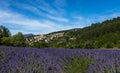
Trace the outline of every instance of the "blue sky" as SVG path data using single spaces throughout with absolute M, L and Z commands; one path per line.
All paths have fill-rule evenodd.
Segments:
M 0 0 L 0 25 L 3 25 L 10 29 L 10 30 L 12 34 L 16 34 L 18 32 L 23 32 L 24 34 L 28 33 L 39 34 L 44 34 L 56 31 L 65 30 L 75 28 L 83 28 L 83 27 L 91 25 L 93 23 L 99 22 L 103 21 L 107 19 L 111 19 L 115 17 L 120 16 L 120 0 Z

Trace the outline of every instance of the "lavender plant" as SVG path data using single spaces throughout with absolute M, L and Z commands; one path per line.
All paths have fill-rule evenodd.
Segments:
M 92 65 L 92 60 L 87 58 L 88 57 L 81 57 L 83 56 L 80 57 L 76 56 L 78 57 L 75 56 L 74 58 L 70 58 L 64 61 L 63 64 L 63 71 L 64 69 L 63 73 L 85 73 L 87 69 L 87 66 L 88 68 L 91 63 Z
M 0 46 L 0 73 L 120 73 L 120 50 L 89 50 L 83 49 L 85 50 L 77 49 L 46 49 L 48 48 L 44 49 L 30 48 L 20 47 L 22 48 L 14 47 L 10 47 Z

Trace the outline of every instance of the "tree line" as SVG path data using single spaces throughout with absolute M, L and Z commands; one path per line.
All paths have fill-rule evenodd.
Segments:
M 9 30 L 9 29 L 2 25 L 0 25 L 0 45 L 11 46 L 26 46 L 24 35 L 23 36 L 22 32 L 18 32 L 18 33 L 12 36 L 10 31 Z
M 32 43 L 32 45 L 27 45 L 31 42 L 26 42 L 26 38 L 24 36 L 21 32 L 19 32 L 16 34 L 12 36 L 11 35 L 11 34 L 8 28 L 5 27 L 1 25 L 0 28 L 0 45 L 15 46 L 25 46 L 29 47 L 46 48 L 84 48 L 88 49 L 99 48 L 120 48 L 120 17 L 116 17 L 118 18 L 112 18 L 114 19 L 104 21 L 104 22 L 92 24 L 91 25 L 83 28 L 71 30 L 63 31 L 60 32 L 64 32 L 64 36 L 62 37 L 55 37 L 55 38 L 51 40 L 46 42 L 45 40 L 47 39 L 43 39 L 43 40 Z M 55 33 L 57 33 L 56 31 Z M 54 34 L 53 32 L 52 34 Z

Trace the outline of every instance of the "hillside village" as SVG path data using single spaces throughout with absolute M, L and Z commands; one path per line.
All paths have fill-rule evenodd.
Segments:
M 29 45 L 35 42 L 43 41 L 46 42 L 46 43 L 55 38 L 63 37 L 64 33 L 65 32 L 58 32 L 60 33 L 48 34 L 37 35 L 35 36 L 30 38 L 26 38 L 26 42 L 29 42 Z
M 120 46 L 120 37 L 119 39 L 120 35 L 120 17 L 116 17 L 118 18 L 112 18 L 114 19 L 104 21 L 100 23 L 90 24 L 92 25 L 87 27 L 74 29 L 64 31 L 60 31 L 47 34 L 43 35 L 38 35 L 31 38 L 28 38 L 26 39 L 28 44 L 33 47 L 44 48 L 42 47 L 47 48 L 45 47 L 52 48 L 119 48 Z

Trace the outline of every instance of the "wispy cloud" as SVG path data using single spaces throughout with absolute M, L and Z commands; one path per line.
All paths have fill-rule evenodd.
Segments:
M 64 22 L 68 22 L 69 20 L 67 18 L 57 17 L 49 15 L 45 15 L 49 18 L 57 21 Z
M 60 22 L 68 22 L 69 20 L 69 19 L 62 16 L 62 12 L 63 14 L 64 10 L 58 8 L 58 10 L 56 10 L 49 5 L 48 3 L 44 2 L 43 3 L 43 7 L 42 5 L 38 6 L 33 5 L 33 6 L 26 4 L 22 4 L 22 8 L 31 12 L 40 16 L 48 19 L 53 20 Z M 41 2 L 42 2 L 42 1 L 41 0 Z M 44 11 L 45 11 L 45 12 L 44 13 Z
M 53 32 L 53 31 L 62 30 L 67 28 L 71 28 L 68 26 L 64 26 L 62 25 L 49 20 L 43 20 L 45 19 L 41 20 L 37 20 L 28 18 L 23 15 L 20 15 L 20 14 L 8 11 L 4 11 L 0 10 L 0 15 L 3 15 L 1 16 L 0 17 L 0 23 L 4 25 L 5 24 L 12 24 L 11 28 L 13 25 L 13 27 L 18 25 L 24 28 L 18 30 L 22 31 L 20 30 L 29 31 L 38 31 L 35 33 L 42 33 L 40 32 L 44 33 Z M 3 13 L 5 14 L 2 14 Z
M 77 20 L 82 20 L 84 18 L 81 16 L 76 16 L 72 17 L 75 18 Z
M 115 18 L 119 16 L 120 16 L 120 13 L 113 12 L 113 13 L 107 15 L 103 15 L 99 16 L 98 20 L 99 22 L 102 21 L 109 19 Z
M 61 8 L 62 5 L 65 4 L 65 0 L 59 0 L 59 3 L 58 0 L 56 0 L 50 1 L 53 3 L 48 2 L 44 0 L 37 0 L 34 2 L 30 1 L 30 2 L 32 5 L 33 6 L 34 6 L 40 10 L 46 12 L 47 14 L 59 16 L 60 14 L 62 17 L 62 13 L 65 11 L 64 8 Z M 60 4 L 61 3 L 63 4 Z M 61 5 L 58 5 L 59 4 Z
M 87 16 L 87 15 L 85 16 L 79 13 L 80 14 L 74 14 L 74 12 L 70 11 L 69 12 L 65 9 L 67 5 L 67 0 L 56 0 L 50 1 L 53 3 L 48 2 L 45 0 L 34 0 L 36 1 L 30 0 L 24 0 L 28 3 L 21 2 L 17 2 L 12 0 L 6 0 L 8 1 L 2 0 L 0 4 L 0 25 L 2 24 L 8 27 L 9 27 L 13 34 L 18 33 L 16 32 L 20 31 L 24 33 L 33 33 L 37 34 L 48 33 L 50 32 L 62 30 L 76 28 L 81 28 L 89 25 L 93 23 L 104 21 L 104 20 L 113 18 L 119 16 L 120 16 L 120 11 L 116 11 L 120 9 L 117 9 L 115 12 L 115 9 L 109 11 L 104 13 L 95 15 L 95 14 Z M 10 6 L 17 8 L 15 9 L 19 9 L 18 11 L 10 8 L 12 7 Z M 36 18 L 34 18 L 34 15 L 36 15 Z M 24 11 L 23 12 L 23 13 L 20 12 Z M 30 12 L 31 14 L 28 13 Z M 29 17 L 30 16 L 32 17 Z
M 94 23 L 100 21 L 105 21 L 103 20 L 113 18 L 119 16 L 120 16 L 120 13 L 114 13 L 107 15 L 98 15 L 97 17 L 93 17 L 89 18 L 91 17 L 86 18 L 82 16 L 75 16 L 73 17 L 74 21 L 75 22 L 71 21 L 73 22 L 68 22 L 68 24 L 73 24 L 71 25 L 64 25 L 60 23 L 55 22 L 50 20 L 44 19 L 41 20 L 37 19 L 31 19 L 25 16 L 15 12 L 4 10 L 0 10 L 0 24 L 9 24 L 10 27 L 10 24 L 12 28 L 11 30 L 13 34 L 14 32 L 14 34 L 18 32 L 19 31 L 26 33 L 33 33 L 33 32 L 37 34 L 49 33 L 50 32 L 62 30 L 75 28 L 84 27 L 87 25 L 91 25 L 89 24 Z M 61 19 L 63 18 L 59 19 L 57 18 L 53 16 L 54 17 L 50 16 L 46 16 L 52 19 L 56 19 L 56 20 L 58 19 L 58 21 L 63 21 L 67 22 L 69 20 L 65 19 Z M 17 28 L 13 26 L 18 26 L 22 28 L 20 29 L 14 29 Z
M 30 2 L 26 4 L 24 3 L 12 2 L 14 1 L 10 2 L 5 1 L 4 2 L 1 4 L 5 4 L 4 3 L 5 2 L 6 5 L 6 7 L 2 9 L 0 9 L 0 24 L 2 24 L 8 26 L 9 26 L 9 27 L 13 34 L 17 33 L 19 31 L 26 33 L 28 32 L 28 33 L 32 32 L 31 33 L 43 34 L 41 33 L 47 33 L 60 30 L 69 29 L 73 27 L 69 26 L 66 26 L 60 23 L 64 22 L 68 22 L 69 20 L 67 18 L 63 17 L 60 11 L 61 9 L 61 11 L 63 10 L 58 7 L 60 6 L 56 6 L 56 7 L 52 5 L 51 5 L 47 2 L 43 0 L 42 1 L 40 0 L 35 0 L 37 1 L 32 2 L 34 1 L 28 1 Z M 26 10 L 33 13 L 33 14 L 37 14 L 39 18 L 44 17 L 41 19 L 36 19 L 30 18 L 26 15 L 28 14 L 20 14 L 18 10 L 18 12 L 13 12 L 15 11 L 11 10 L 10 5 L 16 6 L 15 7 L 23 10 L 26 11 Z M 18 27 L 22 27 L 18 29 L 17 29 Z
M 104 14 L 99 14 L 95 15 L 97 14 L 86 17 L 78 15 L 76 16 L 77 15 L 73 16 L 72 15 L 73 21 L 72 23 L 77 25 L 76 26 L 78 25 L 80 27 L 90 26 L 92 23 L 103 22 L 103 21 L 112 19 L 117 17 L 120 16 L 120 13 L 115 11 L 111 11 L 113 12 L 109 12 Z

